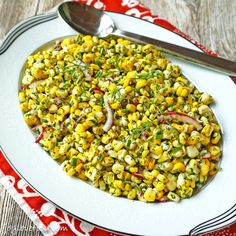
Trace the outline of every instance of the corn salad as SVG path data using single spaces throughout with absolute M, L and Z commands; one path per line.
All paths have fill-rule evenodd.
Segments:
M 96 187 L 113 195 L 149 202 L 177 201 L 190 197 L 204 185 L 219 170 L 218 163 L 221 157 L 221 130 L 210 107 L 214 99 L 207 93 L 201 92 L 181 73 L 179 66 L 173 64 L 159 51 L 151 45 L 142 45 L 123 38 L 113 38 L 101 39 L 88 35 L 79 35 L 75 38 L 68 38 L 55 42 L 54 46 L 46 50 L 39 51 L 28 57 L 27 65 L 23 76 L 19 95 L 20 107 L 23 113 L 25 121 L 37 136 L 36 142 L 50 154 L 52 158 L 58 161 L 69 176 L 74 176 L 90 183 Z

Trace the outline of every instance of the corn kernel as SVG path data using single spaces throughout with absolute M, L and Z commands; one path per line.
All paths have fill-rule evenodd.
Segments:
M 209 166 L 207 164 L 203 163 L 201 166 L 200 173 L 202 176 L 206 176 L 208 174 L 209 170 Z
M 133 79 L 137 78 L 137 72 L 135 71 L 132 71 L 128 72 L 126 77 L 129 79 Z
M 166 97 L 165 99 L 167 104 L 170 105 L 172 105 L 174 101 L 175 100 L 171 97 Z
M 124 187 L 124 185 L 122 181 L 120 180 L 114 180 L 113 185 L 115 188 L 123 189 Z
M 81 172 L 81 171 L 83 168 L 83 164 L 82 163 L 78 164 L 75 168 L 75 169 L 77 172 Z
M 74 168 L 70 168 L 68 172 L 67 171 L 67 175 L 72 176 L 73 176 L 76 172 Z
M 130 172 L 133 173 L 137 173 L 138 171 L 138 167 L 130 167 Z
M 181 162 L 176 162 L 178 163 L 174 164 L 172 171 L 175 172 L 184 172 L 185 170 L 185 165 Z
M 147 168 L 149 170 L 153 170 L 155 163 L 156 160 L 153 158 L 152 157 L 149 161 Z
M 131 130 L 134 128 L 132 123 L 128 123 L 128 129 Z
M 156 190 L 159 192 L 164 190 L 165 188 L 165 184 L 162 182 L 158 182 L 155 186 Z
M 186 133 L 182 133 L 184 132 L 180 133 L 179 138 L 179 142 L 183 145 L 185 145 L 187 141 L 187 137 Z
M 131 200 L 135 199 L 137 195 L 137 191 L 134 189 L 133 189 L 128 193 L 127 198 Z
M 115 174 L 119 174 L 123 172 L 124 170 L 124 166 L 118 163 L 115 163 L 114 165 L 113 163 L 112 170 Z
M 148 157 L 146 156 L 149 154 L 149 150 L 147 149 L 143 151 L 142 154 L 142 158 Z
M 147 188 L 147 189 L 144 194 L 144 199 L 148 202 L 154 202 L 156 198 L 156 191 L 155 190 L 151 188 Z
M 221 151 L 219 146 L 216 146 L 214 145 L 210 147 L 209 150 L 212 156 L 214 156 L 218 155 Z
M 107 134 L 106 136 L 104 135 L 101 140 L 102 143 L 104 144 L 108 144 L 110 142 L 111 136 L 110 138 Z
M 167 179 L 166 178 L 163 174 L 159 174 L 157 177 L 158 180 L 162 182 L 163 182 Z
M 113 140 L 112 145 L 112 146 L 116 152 L 117 152 L 123 148 L 125 144 L 122 142 L 117 140 Z
M 179 86 L 176 91 L 176 95 L 182 97 L 187 97 L 189 94 L 189 89 L 188 88 L 183 86 Z
M 110 104 L 111 108 L 114 110 L 116 110 L 120 108 L 120 103 L 117 102 L 115 103 Z
M 176 202 L 180 201 L 180 197 L 175 193 L 174 192 L 170 192 L 167 194 L 167 198 L 171 200 Z
M 139 89 L 146 86 L 147 84 L 147 80 L 141 79 L 137 81 L 136 85 L 136 89 Z
M 213 131 L 213 126 L 212 128 L 210 124 L 206 124 L 202 130 L 201 129 L 201 133 L 207 137 L 210 137 Z
M 126 93 L 130 93 L 132 91 L 132 87 L 131 86 L 127 86 L 126 88 L 125 86 L 125 91 Z
M 132 104 L 127 104 L 126 109 L 130 111 L 131 112 L 135 112 L 136 111 L 136 106 Z M 135 114 L 136 114 L 137 113 L 135 113 Z
M 216 144 L 219 143 L 219 142 L 221 138 L 221 137 L 220 133 L 216 132 L 214 132 L 212 136 L 211 142 L 212 144 Z
M 187 154 L 190 158 L 194 158 L 198 156 L 199 152 L 197 148 L 194 146 L 187 146 L 186 148 Z

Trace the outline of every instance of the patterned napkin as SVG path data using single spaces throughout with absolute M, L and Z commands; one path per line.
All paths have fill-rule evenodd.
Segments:
M 78 236 L 119 236 L 118 234 L 100 229 L 88 223 L 78 220 L 67 213 L 57 208 L 51 203 L 46 200 L 31 188 L 27 184 L 13 169 L 7 161 L 3 154 L 0 151 L 0 182 L 12 196 L 19 205 L 44 235 L 69 236 L 77 235 Z M 217 55 L 197 42 L 165 20 L 151 14 L 150 10 L 135 0 L 115 0 L 111 1 L 107 0 L 75 0 L 85 4 L 92 5 L 99 9 L 112 11 L 134 16 L 152 22 L 176 33 L 192 42 L 206 53 L 216 56 Z M 236 236 L 236 223 L 230 226 L 214 232 L 206 234 L 206 236 L 217 236 L 223 235 L 232 236 Z

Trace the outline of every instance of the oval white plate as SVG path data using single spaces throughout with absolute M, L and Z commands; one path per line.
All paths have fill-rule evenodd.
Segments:
M 183 71 L 201 91 L 205 91 L 211 94 L 216 102 L 214 109 L 224 133 L 224 142 L 223 159 L 221 165 L 222 169 L 208 186 L 195 196 L 177 203 L 170 202 L 161 204 L 149 204 L 137 201 L 131 201 L 124 198 L 116 198 L 79 180 L 66 176 L 57 163 L 51 159 L 47 153 L 34 143 L 34 138 L 23 119 L 18 100 L 18 89 L 19 75 L 23 65 L 29 55 L 39 47 L 47 42 L 60 37 L 77 34 L 68 26 L 53 12 L 26 20 L 12 29 L 5 39 L 0 49 L 0 69 L 1 73 L 0 98 L 0 143 L 7 158 L 15 169 L 32 187 L 57 206 L 82 219 L 95 224 L 101 227 L 120 232 L 139 235 L 180 235 L 207 231 L 234 222 L 236 217 L 231 217 L 236 208 L 231 208 L 235 203 L 236 190 L 234 182 L 236 178 L 235 163 L 236 151 L 235 147 L 236 141 L 236 111 L 235 106 L 236 96 L 234 84 L 230 78 L 219 73 L 208 70 L 177 59 L 171 58 L 173 62 L 181 66 Z M 116 13 L 107 13 L 112 17 L 119 28 L 194 49 L 199 50 L 195 45 L 174 33 L 146 21 Z M 223 213 L 223 215 L 211 221 L 211 219 Z M 228 213 L 224 212 L 231 209 Z

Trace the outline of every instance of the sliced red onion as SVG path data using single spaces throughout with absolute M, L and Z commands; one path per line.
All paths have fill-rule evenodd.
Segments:
M 110 82 L 114 81 L 114 78 L 110 77 L 105 80 L 107 81 L 112 81 Z
M 104 95 L 104 91 L 103 91 L 99 88 L 97 87 L 96 87 L 92 88 L 92 89 L 94 93 L 98 93 L 102 95 Z
M 143 179 L 143 176 L 141 174 L 137 173 L 132 173 L 132 175 L 136 177 L 136 178 Z
M 60 131 L 63 131 L 64 127 L 64 122 L 61 122 L 59 128 L 60 126 Z
M 159 122 L 171 121 L 173 119 L 193 125 L 197 130 L 201 130 L 202 129 L 202 125 L 197 121 L 193 118 L 185 114 L 174 112 L 168 112 L 167 114 L 159 115 L 156 117 L 161 121 Z
M 139 198 L 143 197 L 143 192 L 141 190 L 138 194 L 138 197 L 141 197 Z
M 210 159 L 212 156 L 210 152 L 206 152 L 208 153 L 204 154 L 204 156 L 202 156 L 202 159 Z
M 63 49 L 61 46 L 62 45 L 56 45 L 54 48 L 55 51 L 59 51 Z
M 166 201 L 165 197 L 160 198 L 158 201 L 161 202 L 166 202 Z
M 44 136 L 45 131 L 45 127 L 42 127 L 42 125 L 39 125 L 31 129 L 34 131 L 37 129 L 38 129 L 40 133 L 38 137 L 36 138 L 35 143 L 39 143 L 40 141 Z
M 75 123 L 76 125 L 80 122 L 83 117 L 85 113 L 85 108 L 83 108 Z
M 20 88 L 21 90 L 25 90 L 28 86 L 24 84 L 21 84 Z
M 54 101 L 57 106 L 61 104 L 62 103 L 61 100 L 61 98 L 60 100 L 57 96 L 54 100 Z
M 31 88 L 35 88 L 44 81 L 42 80 L 38 80 L 32 83 L 27 87 Z
M 137 105 L 141 103 L 137 100 L 133 100 L 131 103 L 134 105 Z
M 113 113 L 108 101 L 106 97 L 104 95 L 104 104 L 105 108 L 107 111 L 107 119 L 103 127 L 103 130 L 106 132 L 108 132 L 111 128 L 113 124 Z

